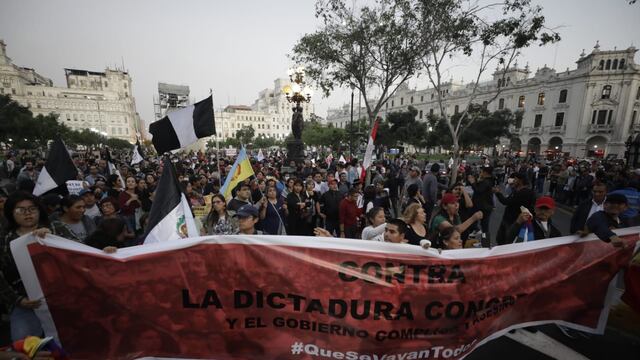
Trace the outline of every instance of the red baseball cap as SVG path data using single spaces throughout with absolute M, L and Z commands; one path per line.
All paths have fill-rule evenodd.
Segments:
M 539 198 L 538 198 L 535 204 L 535 208 L 539 208 L 544 207 L 551 209 L 555 209 L 556 205 L 554 199 L 548 196 L 543 196 Z
M 442 198 L 441 203 L 444 204 L 458 203 L 458 198 L 452 193 L 445 193 Z

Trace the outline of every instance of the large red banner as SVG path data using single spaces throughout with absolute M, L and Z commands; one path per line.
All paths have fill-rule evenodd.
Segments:
M 586 331 L 601 332 L 607 313 L 607 293 L 618 270 L 629 263 L 638 238 L 637 233 L 624 236 L 625 246 L 619 248 L 600 241 L 568 237 L 483 249 L 459 250 L 439 253 L 412 246 L 352 240 L 297 237 L 243 236 L 210 237 L 119 250 L 113 257 L 54 236 L 23 248 L 32 263 L 26 264 L 18 249 L 14 249 L 24 279 L 36 275 L 38 285 L 28 287 L 29 296 L 43 296 L 47 306 L 39 312 L 49 335 L 55 335 L 74 359 L 131 359 L 146 356 L 217 359 L 460 359 L 486 340 L 518 327 L 555 322 Z

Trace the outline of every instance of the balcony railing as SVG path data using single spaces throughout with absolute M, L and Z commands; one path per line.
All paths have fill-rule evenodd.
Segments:
M 527 127 L 526 129 L 525 127 L 525 132 L 527 132 L 529 134 L 542 134 L 543 132 L 543 127 Z
M 566 129 L 566 125 L 561 125 L 559 126 L 549 126 L 549 130 L 548 130 L 550 134 L 561 134 L 565 133 Z
M 613 125 L 609 124 L 591 124 L 589 128 L 589 132 L 592 133 L 610 133 L 613 129 Z

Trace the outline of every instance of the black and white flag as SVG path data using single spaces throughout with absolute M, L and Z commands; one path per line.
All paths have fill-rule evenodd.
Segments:
M 162 242 L 174 240 L 178 240 L 182 238 L 199 236 L 196 227 L 195 222 L 186 197 L 181 189 L 175 169 L 169 158 L 166 155 L 163 160 L 163 171 L 158 183 L 149 216 L 147 231 L 145 235 L 145 244 Z
M 57 138 L 51 144 L 50 150 L 45 164 L 40 173 L 33 191 L 34 195 L 39 196 L 62 185 L 66 186 L 66 181 L 71 180 L 76 180 L 78 175 L 78 170 L 74 164 L 65 145 L 61 139 Z
M 126 190 L 126 184 L 120 172 L 112 160 L 110 150 L 107 146 L 106 151 L 105 159 L 107 162 L 107 175 L 113 175 L 113 174 L 117 175 L 120 180 L 122 188 Z
M 172 112 L 160 120 L 150 124 L 149 131 L 153 136 L 152 141 L 159 155 L 169 151 L 182 148 L 194 143 L 200 138 L 216 135 L 212 96 L 207 98 L 187 107 Z
M 135 145 L 133 150 L 132 157 L 131 165 L 134 165 L 139 163 L 143 161 L 144 159 L 144 155 L 139 140 L 138 140 Z

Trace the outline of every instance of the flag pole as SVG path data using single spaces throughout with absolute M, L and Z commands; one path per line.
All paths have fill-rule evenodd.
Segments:
M 217 128 L 215 135 L 214 133 L 216 146 L 215 145 L 216 153 L 216 165 L 219 176 L 220 183 L 222 186 L 222 175 L 220 169 L 219 160 L 219 137 L 217 133 Z M 213 97 L 212 88 L 210 88 L 210 95 L 212 98 L 212 105 L 214 116 L 214 120 L 215 118 L 215 107 L 213 101 Z

